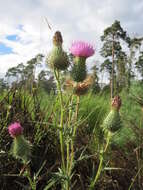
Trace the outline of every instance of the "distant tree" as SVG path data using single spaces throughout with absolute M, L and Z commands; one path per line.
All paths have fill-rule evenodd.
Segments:
M 115 92 L 114 92 L 116 88 L 116 83 L 115 78 L 119 78 L 120 77 L 115 77 L 115 75 L 117 72 L 121 74 L 118 69 L 121 67 L 119 59 L 121 59 L 122 46 L 121 45 L 121 40 L 125 42 L 129 41 L 128 40 L 128 37 L 126 31 L 124 31 L 120 24 L 120 22 L 116 20 L 112 25 L 104 30 L 104 33 L 102 37 L 101 35 L 101 41 L 103 42 L 103 46 L 101 50 L 101 54 L 105 59 L 105 60 L 102 65 L 102 69 L 106 68 L 110 75 L 110 82 L 111 98 L 113 97 Z M 118 68 L 117 65 L 117 60 L 118 62 Z M 123 56 L 123 53 L 122 54 Z M 125 53 L 124 54 L 125 56 Z
M 44 89 L 46 92 L 50 93 L 52 90 L 55 94 L 56 88 L 56 84 L 53 76 L 52 76 L 50 71 L 45 71 L 43 70 L 39 73 L 38 78 L 38 85 L 39 87 Z
M 143 38 L 141 37 L 139 38 L 135 37 L 133 38 L 129 38 L 128 43 L 129 50 L 129 54 L 127 64 L 128 67 L 126 75 L 127 77 L 127 90 L 129 90 L 131 82 L 131 80 L 134 76 L 134 74 L 132 68 L 134 64 L 134 61 L 136 66 L 137 66 L 136 63 L 137 65 L 137 61 L 135 61 L 136 57 L 136 54 L 139 54 L 140 48 L 142 44 Z
M 34 83 L 36 84 L 35 78 L 36 66 L 41 65 L 42 62 L 44 57 L 42 54 L 39 54 L 35 56 L 35 57 L 28 61 L 27 62 L 25 65 L 22 63 L 19 64 L 15 67 L 13 67 L 9 69 L 8 70 L 5 76 L 7 79 L 9 83 L 16 85 L 16 84 L 23 85 L 32 92 L 33 85 Z
M 92 72 L 93 80 L 92 91 L 94 94 L 98 93 L 100 90 L 99 82 L 98 71 L 99 73 L 99 68 L 95 65 L 91 68 Z
M 8 86 L 6 82 L 3 78 L 0 78 L 0 92 L 2 92 L 6 89 L 7 89 Z
M 127 61 L 127 56 L 125 52 L 123 51 L 119 51 L 117 57 L 116 63 L 117 69 L 116 79 L 117 87 L 116 91 L 118 91 L 124 87 L 125 87 L 126 83 L 126 77 Z
M 139 58 L 135 64 L 136 67 L 142 78 L 142 82 L 143 80 L 143 52 L 141 52 Z
M 110 59 L 105 59 L 103 63 L 102 62 L 100 70 L 101 72 L 105 70 L 108 74 L 109 73 L 110 78 L 111 80 L 112 68 L 112 63 Z
M 11 67 L 13 68 L 9 68 L 8 71 L 7 71 L 5 76 L 8 80 L 9 81 L 10 80 L 11 82 L 10 78 L 12 77 L 13 80 L 11 81 L 15 81 L 15 79 L 18 83 L 19 75 L 19 69 L 16 67 Z

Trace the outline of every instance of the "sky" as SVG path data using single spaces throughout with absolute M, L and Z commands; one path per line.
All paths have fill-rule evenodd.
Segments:
M 51 48 L 52 42 L 52 36 L 56 30 L 60 30 L 62 33 L 64 41 L 64 49 L 68 51 L 72 42 L 75 40 L 83 40 L 89 42 L 93 44 L 95 48 L 95 55 L 88 59 L 88 66 L 89 68 L 97 63 L 95 62 L 100 59 L 99 52 L 101 46 L 100 37 L 103 33 L 104 29 L 109 26 L 116 20 L 120 20 L 121 24 L 125 30 L 127 30 L 130 35 L 139 35 L 139 36 L 143 34 L 143 0 L 71 0 L 4 0 L 0 0 L 0 76 L 4 76 L 4 74 L 8 68 L 15 66 L 20 63 L 25 62 L 35 56 L 36 54 L 41 53 L 47 55 Z M 46 18 L 52 29 L 51 31 L 47 25 Z

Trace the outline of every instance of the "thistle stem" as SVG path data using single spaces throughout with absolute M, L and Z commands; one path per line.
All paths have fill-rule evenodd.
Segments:
M 70 128 L 72 113 L 72 109 L 73 95 L 72 95 L 69 102 L 69 106 L 68 121 L 68 128 Z M 68 139 L 67 146 L 67 158 L 66 169 L 68 173 L 70 161 L 70 142 Z M 68 180 L 66 183 L 66 190 L 70 190 L 70 185 Z
M 77 126 L 77 124 L 75 124 L 73 130 L 73 136 L 71 142 L 71 157 L 69 169 L 69 176 L 71 174 L 73 161 L 74 159 L 74 140 L 76 132 Z M 77 98 L 76 108 L 75 117 L 75 123 L 77 121 L 78 117 L 79 108 L 80 98 L 78 95 Z
M 64 114 L 63 99 L 61 87 L 61 83 L 60 80 L 59 71 L 58 71 L 54 69 L 54 73 L 56 80 L 57 83 L 58 93 L 60 101 L 61 112 L 60 115 L 60 130 L 59 135 L 60 141 L 61 153 L 62 161 L 62 165 L 65 172 L 65 163 L 64 154 L 64 150 L 63 135 L 63 118 Z
M 69 113 L 68 118 L 68 128 L 70 128 L 71 121 L 72 111 L 72 106 L 73 98 L 73 94 L 70 101 Z M 70 151 L 69 147 L 70 143 L 68 140 L 67 147 L 67 171 L 69 167 L 70 155 Z
M 31 190 L 36 190 L 36 181 L 31 178 L 30 170 L 27 164 L 25 167 L 26 174 L 25 172 L 25 178 L 26 176 L 28 180 L 31 188 Z
M 106 139 L 106 143 L 105 148 L 102 147 L 100 152 L 99 161 L 100 159 L 98 169 L 96 175 L 94 179 L 91 183 L 89 189 L 90 190 L 94 190 L 95 185 L 99 178 L 101 174 L 103 166 L 104 157 L 104 153 L 106 152 L 110 142 L 111 137 L 111 133 L 112 132 L 108 131 Z

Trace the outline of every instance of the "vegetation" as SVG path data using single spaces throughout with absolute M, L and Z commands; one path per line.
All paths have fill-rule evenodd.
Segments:
M 121 26 L 119 21 L 115 21 L 112 25 L 105 29 L 101 39 L 103 43 L 101 54 L 104 58 L 103 62 L 98 65 L 93 66 L 91 72 L 88 72 L 86 61 L 94 52 L 93 48 L 84 42 L 79 42 L 72 44 L 71 51 L 72 55 L 68 55 L 62 48 L 62 36 L 60 32 L 56 32 L 53 38 L 53 48 L 47 58 L 40 54 L 30 60 L 25 64 L 21 63 L 17 66 L 9 69 L 6 74 L 4 79 L 0 79 L 0 182 L 0 186 L 2 190 L 17 190 L 21 189 L 44 190 L 106 190 L 139 190 L 143 189 L 143 156 L 142 152 L 143 132 L 142 124 L 143 120 L 143 86 L 142 79 L 143 75 L 142 52 L 141 50 L 143 38 L 131 38 Z M 100 83 L 100 72 L 107 72 L 109 75 L 109 84 L 103 87 Z M 20 132 L 13 136 L 7 132 L 9 128 L 15 121 L 20 128 Z M 45 62 L 47 65 L 46 69 L 42 69 Z M 140 79 L 135 77 L 140 74 Z M 137 69 L 134 73 L 133 67 Z

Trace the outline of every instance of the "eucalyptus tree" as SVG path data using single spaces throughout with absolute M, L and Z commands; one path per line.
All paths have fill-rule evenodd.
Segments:
M 12 67 L 8 69 L 5 76 L 7 78 L 8 82 L 8 83 L 12 81 L 15 81 L 15 79 L 18 83 L 19 79 L 19 69 L 16 67 Z
M 39 65 L 41 65 L 44 57 L 44 55 L 40 54 L 37 55 L 33 58 L 28 61 L 27 62 L 25 65 L 25 67 L 23 71 L 23 74 L 25 82 L 26 88 L 30 89 L 31 93 L 35 82 L 36 85 L 35 77 L 36 73 L 36 67 Z
M 21 63 L 14 67 L 8 69 L 8 71 L 7 71 L 5 76 L 10 84 L 11 83 L 13 82 L 23 84 L 32 90 L 33 86 L 33 84 L 35 81 L 35 76 L 36 66 L 41 65 L 44 57 L 42 54 L 39 54 L 37 55 L 33 58 L 26 62 L 28 63 L 25 64 Z

